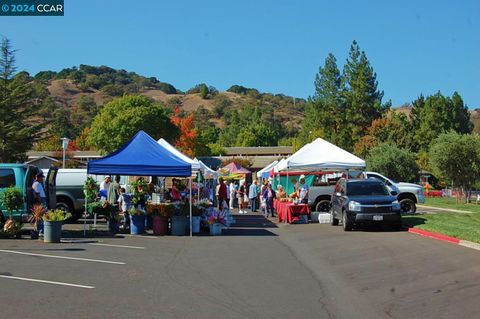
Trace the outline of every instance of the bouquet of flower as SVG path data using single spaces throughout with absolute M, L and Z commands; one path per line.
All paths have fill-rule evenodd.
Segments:
M 147 214 L 154 216 L 169 217 L 170 213 L 171 210 L 167 207 L 173 205 L 159 204 L 154 204 L 150 203 L 148 204 L 147 205 Z
M 211 224 L 219 223 L 223 225 L 225 225 L 225 219 L 222 213 L 216 210 L 213 210 L 208 216 L 208 223 Z

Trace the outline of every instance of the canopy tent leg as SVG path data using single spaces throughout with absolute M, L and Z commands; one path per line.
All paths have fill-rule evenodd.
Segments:
M 85 196 L 85 201 L 84 218 L 84 224 L 83 229 L 84 227 L 83 232 L 84 238 L 86 238 L 86 225 L 87 213 L 88 199 L 86 195 Z M 87 177 L 88 179 L 88 176 Z
M 189 212 L 190 216 L 190 237 L 192 237 L 192 224 L 193 226 L 192 219 L 192 179 L 190 176 L 190 182 L 189 180 L 190 186 L 190 197 L 189 195 L 190 201 L 190 208 Z
M 287 191 L 288 191 L 289 181 L 289 172 L 288 167 L 287 165 L 286 177 L 287 175 L 286 190 Z M 284 223 L 287 224 L 287 214 L 285 217 Z M 278 211 L 277 214 L 278 216 Z

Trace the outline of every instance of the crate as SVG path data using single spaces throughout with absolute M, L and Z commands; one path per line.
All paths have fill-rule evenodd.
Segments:
M 331 214 L 329 213 L 319 213 L 318 216 L 318 222 L 321 224 L 329 224 L 331 221 Z

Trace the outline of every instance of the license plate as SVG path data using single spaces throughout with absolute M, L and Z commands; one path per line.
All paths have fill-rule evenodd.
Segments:
M 374 221 L 383 221 L 383 216 L 379 215 L 374 215 L 373 218 Z

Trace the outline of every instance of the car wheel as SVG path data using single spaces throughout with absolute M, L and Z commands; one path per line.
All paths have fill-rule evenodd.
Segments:
M 406 198 L 407 199 L 403 199 L 400 201 L 401 213 L 404 214 L 414 214 L 416 211 L 416 205 L 414 201 L 412 199 Z
M 351 231 L 353 229 L 353 225 L 351 221 L 349 220 L 346 212 L 343 212 L 342 219 L 343 230 L 346 231 Z
M 331 218 L 331 225 L 333 226 L 337 226 L 339 224 L 339 220 L 336 218 L 335 217 L 334 211 L 332 207 L 330 210 Z
M 331 207 L 330 201 L 328 200 L 320 200 L 315 206 L 315 211 L 318 212 L 329 212 Z

